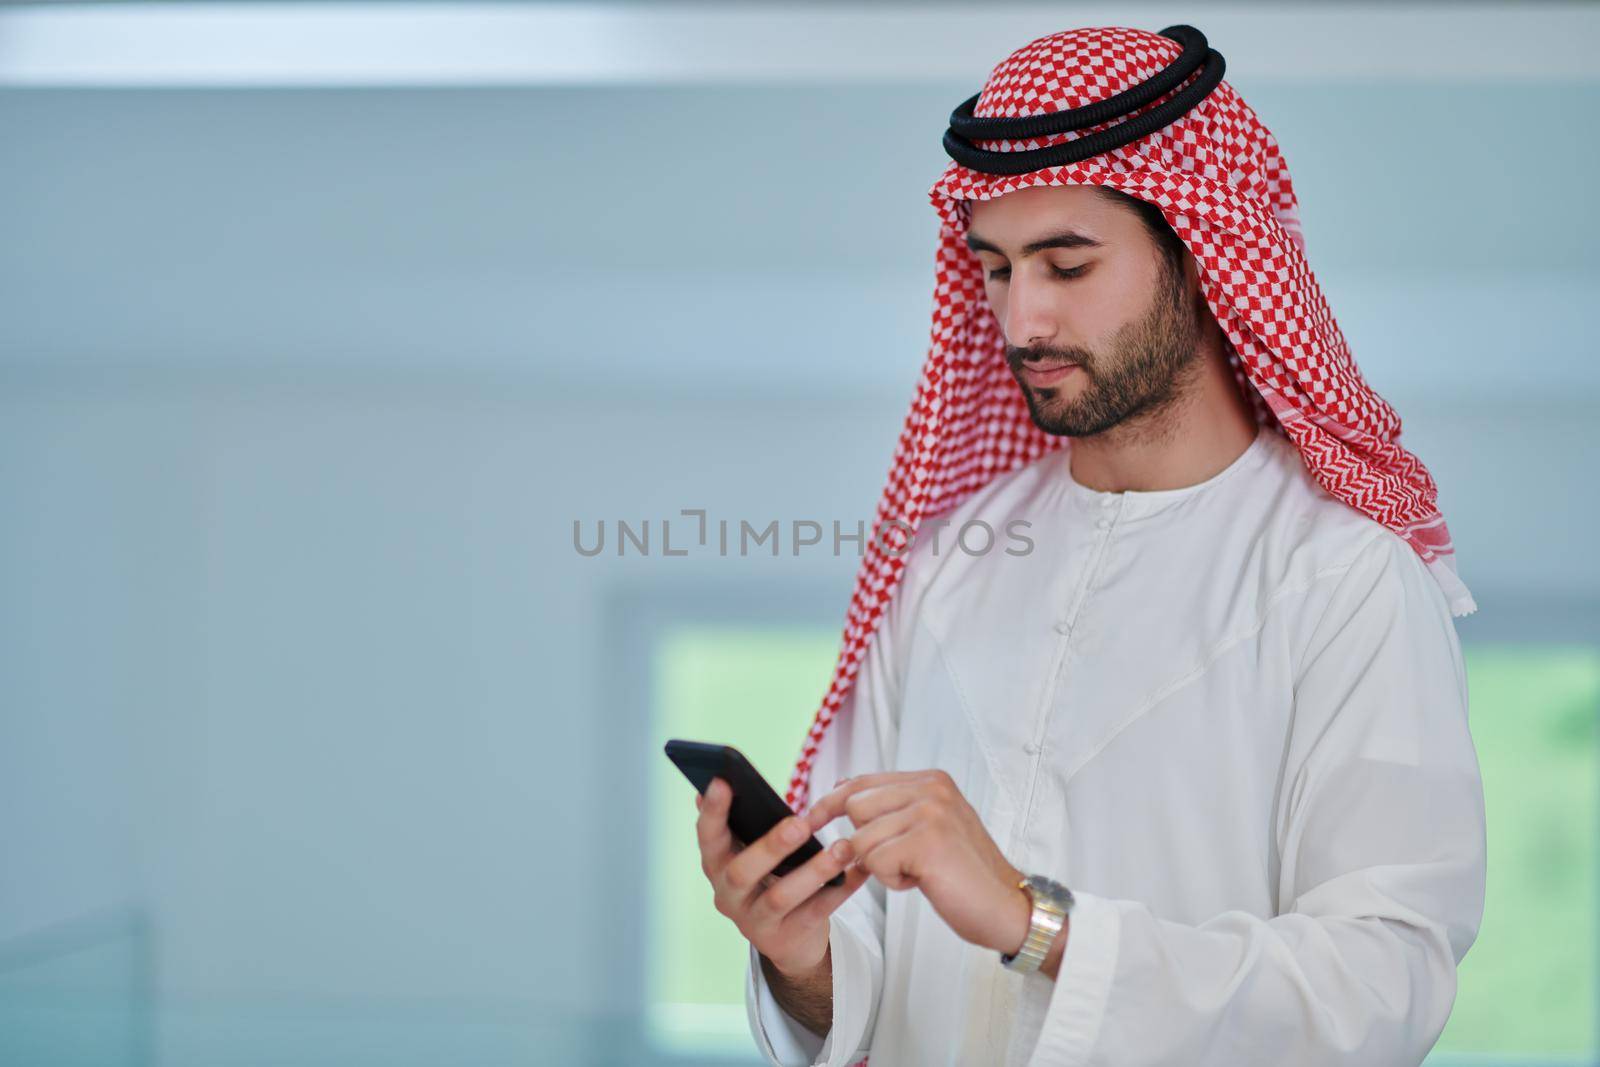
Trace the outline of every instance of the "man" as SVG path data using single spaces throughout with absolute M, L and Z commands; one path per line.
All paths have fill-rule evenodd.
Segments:
M 952 119 L 945 143 L 954 161 L 931 193 L 943 221 L 932 349 L 879 511 L 887 543 L 867 547 L 835 676 L 803 752 L 788 799 L 799 814 L 745 849 L 727 833 L 728 785 L 718 780 L 699 801 L 698 839 L 716 903 L 752 944 L 747 996 L 757 1046 L 775 1064 L 1032 1064 L 1106 1067 L 1419 1064 L 1454 1005 L 1456 970 L 1481 923 L 1485 871 L 1484 802 L 1453 615 L 1472 611 L 1426 469 L 1399 444 L 1399 418 L 1361 379 L 1301 252 L 1293 192 L 1275 141 L 1221 77 L 1221 59 L 1194 29 L 1089 29 L 1042 37 L 1009 56 Z M 980 522 L 997 531 L 1025 518 L 1028 552 L 961 550 L 953 535 Z M 830 847 L 781 878 L 771 869 L 811 831 Z M 836 787 L 802 812 L 812 777 Z

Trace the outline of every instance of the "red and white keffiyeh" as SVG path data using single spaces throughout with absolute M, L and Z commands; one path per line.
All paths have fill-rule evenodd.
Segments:
M 1426 562 L 1457 616 L 1476 610 L 1471 594 L 1456 574 L 1451 539 L 1436 503 L 1436 485 L 1421 461 L 1400 445 L 1400 417 L 1364 382 L 1305 257 L 1297 204 L 1285 162 L 1272 135 L 1224 79 L 1193 110 L 1146 137 L 1083 161 L 1009 176 L 982 173 L 952 162 L 929 192 L 941 220 L 930 347 L 875 516 L 882 537 L 869 537 L 852 595 L 835 671 L 791 778 L 787 801 L 796 812 L 807 804 L 812 758 L 849 692 L 876 626 L 899 583 L 909 544 L 922 519 L 947 513 L 987 482 L 1067 443 L 1036 428 L 1004 356 L 1006 338 L 985 297 L 982 266 L 964 242 L 970 203 L 1036 185 L 1104 185 L 1156 204 L 1197 261 L 1202 292 L 1229 342 L 1235 378 L 1264 426 L 1293 440 L 1315 479 L 1329 492 L 1402 536 Z M 1038 114 L 1086 106 L 1147 80 L 1178 57 L 1180 44 L 1156 33 L 1125 28 L 1086 28 L 1050 34 L 1015 51 L 993 70 L 972 112 L 979 119 Z M 1021 141 L 979 141 L 978 147 L 994 151 L 1033 150 L 1115 125 Z

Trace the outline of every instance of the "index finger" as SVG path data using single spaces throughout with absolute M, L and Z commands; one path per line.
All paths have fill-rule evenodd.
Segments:
M 849 798 L 862 791 L 884 785 L 918 780 L 926 776 L 927 772 L 915 771 L 893 771 L 867 774 L 850 778 L 845 783 L 819 799 L 806 811 L 805 818 L 808 825 L 814 832 L 833 820 L 845 814 L 845 803 Z
M 797 921 L 801 923 L 811 923 L 825 918 L 835 910 L 864 884 L 871 875 L 862 864 L 854 864 L 844 871 L 845 881 L 840 887 L 829 886 L 819 890 L 811 898 L 794 909 L 785 921 Z
M 782 819 L 755 841 L 750 843 L 730 860 L 724 871 L 724 878 L 733 889 L 740 892 L 749 892 L 755 889 L 776 865 L 799 848 L 809 835 L 804 819 L 798 816 L 791 815 Z

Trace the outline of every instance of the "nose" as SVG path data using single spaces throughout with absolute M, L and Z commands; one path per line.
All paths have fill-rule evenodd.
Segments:
M 1018 280 L 1015 270 L 1012 281 L 1008 288 L 1006 326 L 1007 341 L 1014 347 L 1030 348 L 1039 343 L 1052 343 L 1057 334 L 1058 328 L 1045 286 L 1031 284 L 1026 280 Z

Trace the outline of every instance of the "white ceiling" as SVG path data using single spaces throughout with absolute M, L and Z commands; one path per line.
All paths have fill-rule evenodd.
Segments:
M 207 3 L 46 3 L 0 8 L 0 86 L 359 86 L 905 83 L 954 80 L 978 86 L 995 61 L 1030 39 L 1074 25 L 1133 24 L 1152 29 L 1187 21 L 1198 25 L 1227 59 L 1233 85 L 1298 82 L 1596 79 L 1600 74 L 1594 43 L 1600 36 L 1600 7 L 1565 3 L 1471 4 L 1017 4 L 834 4 L 418 3 L 273 3 L 220 1 Z

